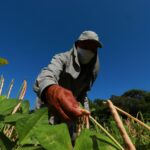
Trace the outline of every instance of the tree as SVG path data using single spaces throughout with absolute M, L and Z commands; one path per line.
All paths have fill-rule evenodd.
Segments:
M 119 107 L 125 111 L 136 117 L 138 112 L 140 112 L 142 113 L 145 120 L 149 120 L 150 118 L 150 92 L 145 91 L 138 89 L 132 89 L 125 92 L 120 96 L 112 95 L 110 98 L 110 99 L 113 103 L 115 105 Z M 107 119 L 111 116 L 108 106 L 103 104 L 106 100 L 99 99 L 95 99 L 95 100 L 90 102 L 90 106 L 92 109 L 91 115 L 92 114 L 100 122 L 107 121 Z M 125 117 L 127 116 L 122 116 Z
M 143 90 L 133 89 L 131 90 L 130 90 L 126 92 L 122 95 L 123 97 L 134 98 L 139 99 L 143 99 L 145 95 L 146 91 Z

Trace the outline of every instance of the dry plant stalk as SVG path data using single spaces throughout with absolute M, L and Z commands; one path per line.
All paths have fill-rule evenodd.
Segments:
M 86 128 L 89 129 L 89 115 L 86 115 L 87 112 L 89 112 L 85 109 L 81 108 L 79 109 L 82 109 L 83 115 L 84 116 L 79 117 L 76 124 L 76 130 L 77 136 L 79 136 L 82 130 L 82 129 Z M 85 114 L 84 115 L 84 113 L 85 113 Z
M 89 116 L 84 115 L 81 117 L 79 117 L 77 122 L 76 129 L 77 136 L 79 136 L 82 130 L 82 129 L 87 128 L 85 129 L 89 129 Z
M 4 78 L 1 74 L 0 81 L 0 96 L 2 93 L 2 91 L 4 83 Z
M 26 92 L 27 87 L 27 83 L 26 80 L 24 80 L 21 92 L 20 91 L 19 102 L 16 106 L 12 112 L 12 114 L 15 114 L 19 109 L 21 105 L 21 103 L 23 99 Z M 4 129 L 4 133 L 7 137 L 11 137 L 13 132 L 15 128 L 12 126 L 8 125 L 7 126 L 6 125 Z
M 113 117 L 116 123 L 122 137 L 126 146 L 127 146 L 127 150 L 136 150 L 135 146 L 134 146 L 129 137 L 126 131 L 120 118 L 118 114 L 116 109 L 115 108 L 115 107 L 111 101 L 109 99 L 107 102 L 110 109 Z
M 26 92 L 27 87 L 27 83 L 26 80 L 24 80 L 22 89 L 20 93 L 19 98 L 21 101 L 24 97 Z
M 14 109 L 12 113 L 13 114 L 17 112 L 21 105 L 21 103 L 25 95 L 27 87 L 27 83 L 26 80 L 24 80 L 22 89 L 20 93 L 19 98 L 20 101 Z
M 150 127 L 138 119 L 129 114 L 116 106 L 114 106 L 116 109 L 117 110 L 123 114 L 127 116 L 135 121 L 150 131 Z
M 125 121 L 126 127 L 127 125 L 128 130 L 132 137 L 136 137 L 137 132 L 135 128 L 133 127 L 132 120 L 131 118 L 127 118 Z
M 9 91 L 8 89 L 7 100 L 9 97 L 11 92 L 14 82 L 13 78 L 10 84 Z
M 124 149 L 116 140 L 116 138 L 115 140 L 113 136 L 112 138 L 112 135 L 102 126 L 91 116 L 89 118 L 103 131 L 117 146 L 122 150 L 124 150 Z

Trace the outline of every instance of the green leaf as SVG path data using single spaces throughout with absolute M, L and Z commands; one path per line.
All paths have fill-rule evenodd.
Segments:
M 40 146 L 36 146 L 32 145 L 34 146 L 26 146 L 18 148 L 16 149 L 19 150 L 46 150 Z
M 23 113 L 29 113 L 30 107 L 29 101 L 25 100 L 21 103 L 22 114 Z
M 0 122 L 0 131 L 2 131 L 5 124 L 2 122 Z
M 55 149 L 56 150 L 72 150 L 72 146 L 70 137 L 68 129 L 66 125 L 67 124 L 62 124 L 58 125 L 42 125 L 37 127 L 35 131 L 36 135 L 37 138 L 40 144 L 47 150 Z
M 0 149 L 3 150 L 12 150 L 13 146 L 14 143 L 9 140 L 1 131 L 0 133 Z
M 80 135 L 77 139 L 76 141 L 74 150 L 108 150 L 106 149 L 111 150 L 119 150 L 119 149 L 114 142 L 110 140 L 107 136 L 106 136 L 102 134 L 94 132 L 96 131 L 91 131 L 86 129 L 82 131 Z
M 92 112 L 96 111 L 96 108 L 92 108 L 91 107 L 90 112 Z
M 18 133 L 19 137 L 19 142 L 21 145 L 28 144 L 35 144 L 37 142 L 35 138 L 34 131 L 34 130 L 37 125 L 44 124 L 48 124 L 48 113 L 47 108 L 43 108 L 38 110 L 34 113 L 30 114 L 28 118 L 20 119 L 16 122 L 16 129 Z
M 4 121 L 4 116 L 2 115 L 0 115 L 0 122 Z
M 0 111 L 0 115 L 6 115 L 11 114 L 11 113 L 15 107 L 18 103 L 19 101 L 15 99 L 0 99 L 0 108 L 1 106 Z
M 4 58 L 0 58 L 0 65 L 3 65 L 8 64 L 8 60 L 7 60 Z
M 24 114 L 16 113 L 5 117 L 4 120 L 5 123 L 12 123 L 18 121 L 20 119 L 26 118 L 26 120 L 29 116 L 29 114 Z
M 1 95 L 0 97 L 0 101 L 1 100 L 7 99 L 7 96 L 3 95 Z

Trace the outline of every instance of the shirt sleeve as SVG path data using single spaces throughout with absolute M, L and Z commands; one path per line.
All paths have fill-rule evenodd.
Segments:
M 87 97 L 85 97 L 84 102 L 84 108 L 89 111 L 90 111 L 89 105 L 89 101 Z
M 36 80 L 33 88 L 36 93 L 37 93 L 38 97 L 41 97 L 42 93 L 46 87 L 47 87 L 54 84 L 58 84 L 59 78 L 62 71 L 66 63 L 66 59 L 64 54 L 62 53 L 63 54 L 58 54 L 53 57 L 49 65 L 41 70 L 41 71 Z

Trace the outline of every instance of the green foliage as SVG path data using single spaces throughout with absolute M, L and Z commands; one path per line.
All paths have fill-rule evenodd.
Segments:
M 134 90 L 130 90 L 124 93 L 120 96 L 117 96 L 113 95 L 110 99 L 112 100 L 113 104 L 117 106 L 130 114 L 135 117 L 144 122 L 148 125 L 150 126 L 150 100 L 150 92 L 147 92 L 142 90 L 132 89 Z M 119 143 L 123 145 L 122 137 L 121 137 L 115 122 L 113 120 L 111 116 L 111 114 L 107 106 L 107 105 L 104 104 L 105 100 L 97 99 L 95 100 L 90 102 L 90 106 L 94 111 L 91 113 L 93 117 L 103 124 L 103 125 L 116 140 L 120 142 Z M 132 141 L 136 146 L 137 150 L 146 149 L 150 149 L 150 132 L 149 132 L 145 129 L 133 121 L 128 119 L 126 116 L 122 115 L 122 118 L 124 125 L 125 128 Z
M 0 149 L 5 150 L 11 150 L 14 145 L 13 146 L 13 142 L 11 142 L 1 131 L 0 134 Z
M 11 114 L 11 113 L 16 105 L 18 104 L 18 100 L 14 99 L 12 99 L 8 100 L 3 98 L 1 99 L 0 100 L 0 107 L 1 107 L 0 111 L 0 115 L 7 115 Z
M 36 127 L 35 134 L 38 140 L 43 147 L 48 150 L 49 149 L 54 149 L 55 147 L 55 150 L 72 150 L 72 146 L 71 141 L 67 127 L 65 124 L 62 124 L 53 126 L 46 124 L 48 125 L 40 125 Z
M 3 65 L 8 64 L 8 60 L 4 58 L 0 58 L 0 66 Z
M 43 147 L 39 146 L 24 146 L 22 147 L 16 149 L 18 150 L 45 150 Z
M 122 97 L 126 97 L 139 99 L 143 99 L 146 93 L 146 91 L 135 89 L 131 90 L 130 90 L 126 92 L 123 94 L 122 93 Z
M 2 107 L 0 110 L 0 128 L 1 126 L 0 135 L 1 136 L 0 143 L 0 149 L 5 150 L 5 149 L 10 150 L 8 149 L 17 150 L 47 150 L 51 149 L 58 150 L 72 150 L 72 145 L 70 136 L 67 125 L 65 124 L 53 125 L 49 125 L 48 122 L 48 112 L 47 108 L 43 108 L 32 112 L 33 113 L 29 112 L 29 103 L 26 101 L 22 102 L 22 103 L 21 107 L 17 113 L 13 114 L 12 113 L 15 107 L 19 102 L 19 100 L 15 99 L 7 99 L 4 97 L 0 97 L 0 104 Z M 114 142 L 109 139 L 104 133 L 99 134 L 99 133 L 93 130 L 83 130 L 80 136 L 78 137 L 74 147 L 75 150 L 103 150 L 107 149 L 114 150 L 119 150 L 119 149 Z M 12 131 L 11 135 L 10 131 Z
M 26 144 L 32 144 L 37 140 L 34 137 L 34 130 L 36 127 L 36 126 L 40 124 L 44 124 L 45 122 L 45 117 L 47 120 L 47 116 L 48 114 L 46 110 L 47 109 L 41 109 L 37 111 L 36 112 L 29 115 L 30 116 L 26 118 L 26 117 L 17 121 L 16 124 L 16 129 L 18 133 L 19 137 L 19 144 L 23 145 Z M 48 124 L 48 119 L 47 122 L 46 124 Z
M 147 91 L 133 89 L 126 92 L 120 96 L 118 96 L 112 95 L 110 99 L 114 104 L 115 105 L 119 107 L 133 116 L 136 117 L 137 113 L 140 112 L 142 113 L 145 120 L 146 121 L 150 121 L 150 92 L 145 92 Z M 92 116 L 96 117 L 98 121 L 102 123 L 107 121 L 111 115 L 109 110 L 108 107 L 103 103 L 107 100 L 96 99 L 95 100 L 90 102 L 90 108 L 92 108 Z M 127 119 L 125 118 L 127 117 L 123 116 L 124 119 Z
M 21 107 L 22 109 L 22 113 L 29 113 L 30 109 L 30 106 L 29 101 L 25 100 L 27 101 L 24 100 L 22 103 Z
M 76 141 L 75 147 L 74 150 L 86 150 L 84 149 L 89 150 L 108 150 L 106 149 L 113 150 L 119 150 L 119 149 L 114 142 L 109 139 L 108 137 L 103 134 L 101 134 L 91 130 L 84 129 L 81 133 L 77 140 Z
M 48 124 L 48 112 L 47 108 L 43 108 L 35 111 L 30 112 L 30 106 L 28 101 L 22 101 L 20 109 L 16 112 L 18 113 L 12 114 L 15 107 L 20 101 L 17 99 L 8 99 L 4 96 L 0 96 L 0 107 L 1 105 L 0 114 L 0 149 L 5 150 L 47 150 L 51 149 L 58 150 L 72 150 L 72 146 L 71 139 L 69 134 L 67 124 L 51 125 Z M 114 104 L 134 114 L 134 116 L 136 112 L 139 112 L 137 116 L 141 121 L 146 121 L 149 126 L 150 124 L 147 119 L 145 120 L 145 116 L 150 118 L 149 114 L 150 94 L 144 91 L 144 93 L 137 91 L 130 91 L 120 96 L 112 96 L 112 100 Z M 119 150 L 119 147 L 110 139 L 94 124 L 90 129 L 91 130 L 86 129 L 82 130 L 81 134 L 76 140 L 74 150 L 110 150 Z M 111 117 L 108 107 L 104 104 L 105 100 L 96 99 L 93 103 L 91 100 L 90 104 L 92 111 L 91 113 L 93 117 L 97 119 L 97 121 L 102 123 L 105 128 L 122 146 L 124 146 L 122 138 L 115 123 Z M 150 145 L 150 133 L 145 129 L 133 121 L 128 119 L 124 116 L 122 116 L 122 120 L 127 131 L 132 141 L 136 146 L 137 150 L 145 149 L 149 149 Z M 12 133 L 10 134 L 11 129 Z
M 123 145 L 123 140 L 120 134 L 119 130 L 116 125 L 116 123 L 111 117 L 109 120 L 109 123 L 104 125 L 108 127 L 107 128 L 113 137 L 115 137 L 116 140 L 120 142 L 119 143 Z
M 5 117 L 3 121 L 5 122 L 3 123 L 9 123 L 12 124 L 10 123 L 15 123 L 19 120 L 25 118 L 27 119 L 29 116 L 29 114 L 26 114 L 16 113 L 11 115 L 5 116 Z
M 6 99 L 8 98 L 4 95 L 0 95 L 0 100 Z

